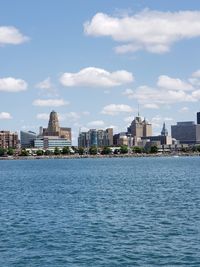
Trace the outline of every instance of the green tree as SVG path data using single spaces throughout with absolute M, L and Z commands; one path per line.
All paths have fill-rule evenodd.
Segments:
M 37 150 L 36 152 L 37 156 L 41 156 L 45 154 L 44 153 L 43 150 Z
M 55 147 L 54 151 L 54 155 L 60 155 L 60 151 L 58 147 Z
M 150 150 L 150 154 L 151 153 L 153 154 L 158 153 L 158 149 L 157 146 L 153 145 L 155 146 L 151 146 Z
M 10 157 L 11 156 L 14 155 L 14 149 L 12 148 L 8 148 L 7 153 Z
M 89 153 L 91 155 L 96 155 L 98 151 L 96 146 L 92 146 L 91 148 L 90 146 Z
M 70 154 L 70 148 L 68 147 L 63 147 L 62 152 L 62 154 L 67 155 L 65 154 Z
M 112 151 L 110 147 L 104 147 L 102 151 L 102 154 L 106 155 L 111 154 Z
M 0 149 L 0 156 L 4 156 L 6 151 L 5 149 L 1 148 Z
M 134 153 L 142 153 L 143 151 L 144 150 L 140 147 L 136 146 L 134 147 L 132 148 L 134 149 L 132 149 Z
M 24 149 L 22 149 L 20 155 L 21 156 L 29 156 L 29 152 Z
M 83 147 L 79 147 L 78 150 L 79 155 L 83 155 L 85 151 Z
M 46 150 L 44 153 L 44 155 L 48 155 L 47 156 L 52 154 L 53 153 L 49 150 Z
M 123 144 L 120 148 L 120 153 L 123 154 L 127 154 L 128 152 L 128 146 L 124 145 Z

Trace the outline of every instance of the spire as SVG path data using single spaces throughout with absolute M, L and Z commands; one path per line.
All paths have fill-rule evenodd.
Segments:
M 162 136 L 168 136 L 168 129 L 167 131 L 165 123 L 164 121 L 163 126 L 161 133 Z
M 138 117 L 140 117 L 140 115 L 139 104 L 138 105 Z

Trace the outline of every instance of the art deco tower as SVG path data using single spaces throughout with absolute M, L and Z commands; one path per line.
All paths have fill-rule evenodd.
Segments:
M 60 129 L 58 117 L 57 113 L 54 111 L 53 110 L 50 114 L 48 126 L 48 135 L 51 136 L 59 136 L 60 134 Z

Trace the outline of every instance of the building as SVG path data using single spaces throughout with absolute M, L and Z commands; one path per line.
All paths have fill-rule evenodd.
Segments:
M 127 133 L 134 137 L 134 143 L 136 146 L 139 139 L 140 141 L 142 136 L 143 137 L 152 136 L 152 125 L 146 121 L 146 119 L 143 120 L 138 114 L 132 122 L 130 126 L 127 129 Z
M 21 148 L 29 148 L 34 147 L 34 141 L 37 137 L 37 134 L 31 131 L 26 132 L 24 131 L 20 131 L 20 136 Z
M 0 147 L 5 149 L 8 148 L 17 148 L 19 143 L 18 135 L 17 133 L 13 133 L 9 131 L 0 131 Z
M 79 133 L 78 142 L 78 146 L 81 147 L 87 147 L 96 146 L 100 147 L 107 146 L 112 146 L 113 144 L 113 129 L 111 128 L 109 128 L 105 130 L 101 130 L 91 129 L 87 132 L 81 132 Z
M 71 133 L 71 128 L 65 127 L 60 127 L 57 112 L 53 111 L 50 114 L 48 125 L 48 126 L 49 127 L 45 128 L 40 127 L 40 136 L 42 133 L 42 136 L 56 136 L 58 137 L 67 139 L 71 141 L 72 138 Z
M 115 134 L 113 137 L 113 144 L 116 146 L 121 146 L 125 145 L 129 147 L 132 147 L 134 144 L 134 139 L 131 135 L 126 133 L 127 132 L 120 132 L 122 133 Z
M 184 122 L 177 122 L 177 125 L 172 125 L 171 128 L 172 138 L 176 138 L 175 139 L 180 141 L 180 144 L 200 144 L 200 124 L 195 124 L 195 122 L 193 121 L 186 121 Z M 198 116 L 197 119 L 198 121 Z
M 163 123 L 163 127 L 161 131 L 161 135 L 155 136 L 151 136 L 141 137 L 142 145 L 143 147 L 145 143 L 149 143 L 153 144 L 153 143 L 157 145 L 171 145 L 172 143 L 172 137 L 168 135 L 168 131 L 166 127 L 165 123 Z
M 64 147 L 71 146 L 71 141 L 65 138 L 61 138 L 56 136 L 47 136 L 40 138 L 36 138 L 34 141 L 34 147 L 40 149 L 55 149 L 56 147 L 62 149 Z
M 200 124 L 200 112 L 197 112 L 197 124 Z

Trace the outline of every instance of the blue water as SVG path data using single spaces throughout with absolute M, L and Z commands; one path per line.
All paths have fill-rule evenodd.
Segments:
M 82 266 L 86 267 L 145 266 L 200 266 L 200 158 L 148 158 L 59 160 L 0 161 L 0 266 L 30 267 L 34 266 L 49 267 L 59 267 L 64 266 L 77 267 Z

